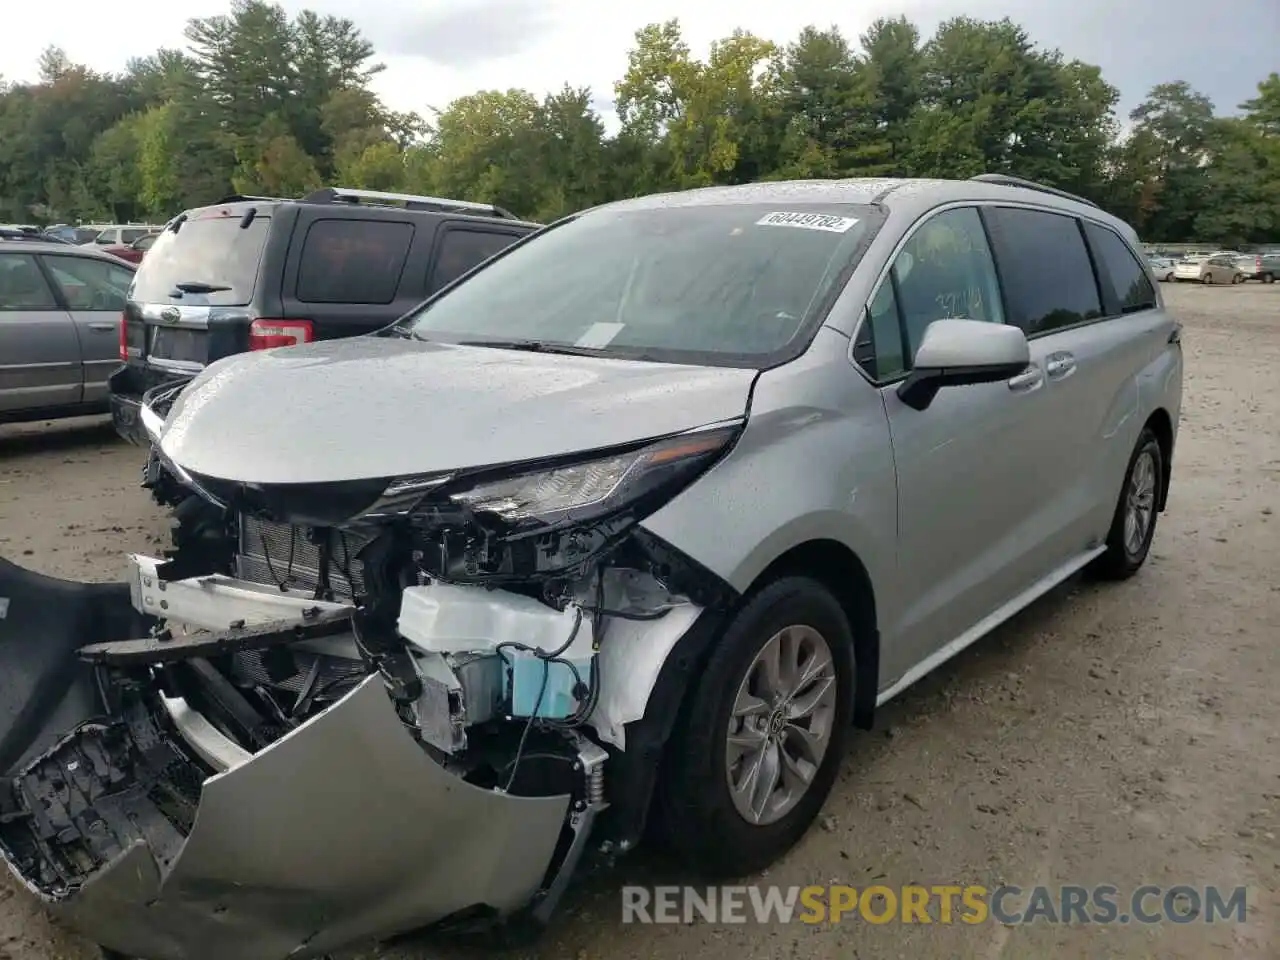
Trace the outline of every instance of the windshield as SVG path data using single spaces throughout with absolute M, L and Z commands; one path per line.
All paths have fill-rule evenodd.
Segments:
M 518 245 L 403 321 L 401 326 L 422 339 L 473 343 L 514 341 L 659 360 L 762 367 L 782 357 L 816 326 L 881 220 L 876 207 L 781 203 L 776 205 L 724 204 L 593 211 Z
M 156 237 L 136 275 L 132 297 L 137 302 L 166 302 L 183 298 L 173 296 L 181 284 L 197 284 L 204 288 L 224 288 L 200 294 L 200 303 L 217 306 L 242 306 L 251 303 L 262 252 L 271 218 L 260 214 L 251 219 L 241 210 L 204 213 L 181 222 L 177 231 L 166 229 Z

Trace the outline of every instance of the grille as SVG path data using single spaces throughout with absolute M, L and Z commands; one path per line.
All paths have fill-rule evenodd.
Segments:
M 240 526 L 240 543 L 237 561 L 237 576 L 247 581 L 308 591 L 316 590 L 320 582 L 321 546 L 310 539 L 308 528 L 270 522 L 242 515 Z M 355 554 L 369 542 L 369 537 L 331 529 L 317 532 L 330 540 L 329 584 L 336 598 L 349 601 L 363 592 L 364 586 L 361 565 Z

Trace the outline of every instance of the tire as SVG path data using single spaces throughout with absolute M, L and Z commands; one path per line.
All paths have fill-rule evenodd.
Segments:
M 1131 455 L 1106 542 L 1106 551 L 1091 563 L 1089 571 L 1099 578 L 1109 580 L 1123 580 L 1133 576 L 1143 565 L 1149 552 L 1157 524 L 1164 480 L 1164 454 L 1155 435 L 1149 428 L 1144 428 Z M 1140 538 L 1130 536 L 1129 518 L 1134 506 L 1129 497 L 1138 489 L 1147 491 L 1137 497 L 1138 503 L 1147 502 L 1145 528 Z M 1135 473 L 1145 478 L 1147 468 L 1151 471 L 1148 479 L 1140 479 L 1135 486 Z M 1145 461 L 1146 467 L 1138 466 Z
M 1213 282 L 1211 273 L 1206 273 L 1201 278 L 1203 283 L 1210 286 Z
M 667 750 L 656 800 L 665 842 L 673 854 L 696 872 L 717 879 L 739 878 L 765 869 L 792 848 L 810 828 L 833 787 L 852 725 L 853 640 L 844 610 L 826 588 L 808 577 L 786 577 L 766 586 L 735 615 L 720 638 L 684 708 L 682 720 Z M 809 728 L 827 731 L 826 745 L 805 790 L 797 793 L 790 806 L 780 803 L 782 792 L 771 793 L 768 799 L 777 805 L 756 823 L 749 821 L 731 792 L 730 777 L 745 774 L 749 752 L 732 769 L 729 764 L 729 737 L 739 693 L 760 694 L 757 657 L 786 630 L 793 639 L 807 630 L 815 632 L 830 654 L 830 705 L 809 720 Z M 782 722 L 782 743 L 789 755 L 802 743 L 777 711 L 748 719 L 764 725 L 762 730 L 741 728 L 738 737 L 760 743 Z
M 1270 273 L 1264 273 L 1261 278 L 1262 282 L 1269 284 L 1275 282 L 1275 276 Z

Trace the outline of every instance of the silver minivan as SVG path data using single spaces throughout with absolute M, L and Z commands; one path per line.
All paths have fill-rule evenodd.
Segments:
M 132 555 L 126 583 L 76 585 L 1 564 L 0 765 L 10 778 L 0 797 L 0 852 L 25 884 L 94 940 L 133 958 L 305 958 L 430 924 L 526 914 L 545 921 L 583 857 L 631 850 L 649 827 L 694 868 L 720 878 L 750 874 L 781 858 L 810 827 L 831 789 L 852 729 L 871 727 L 876 708 L 1077 571 L 1124 579 L 1142 568 L 1167 497 L 1181 402 L 1181 336 L 1128 226 L 1081 199 L 1010 177 L 961 181 L 856 180 L 758 184 L 628 200 L 579 213 L 515 243 L 376 335 L 232 356 L 209 366 L 184 391 L 149 395 L 142 417 L 169 469 L 191 489 L 165 556 Z

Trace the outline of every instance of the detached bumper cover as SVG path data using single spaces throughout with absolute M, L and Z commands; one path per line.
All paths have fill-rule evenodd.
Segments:
M 240 587 L 220 581 L 177 593 L 146 587 L 146 558 L 139 558 L 133 585 L 90 586 L 43 578 L 0 561 L 0 597 L 9 600 L 0 627 L 0 684 L 0 721 L 8 721 L 9 755 L 0 784 L 0 854 L 12 872 L 66 922 L 95 942 L 141 960 L 279 960 L 319 956 L 355 942 L 406 932 L 479 908 L 501 915 L 524 909 L 543 885 L 569 817 L 570 796 L 519 797 L 470 785 L 436 763 L 404 727 L 378 674 L 370 675 L 339 702 L 263 749 L 210 776 L 169 720 L 117 711 L 106 721 L 87 666 L 74 658 L 77 647 L 127 638 L 147 597 L 188 600 L 187 613 L 211 615 L 206 590 L 226 603 Z M 271 619 L 295 598 L 277 596 L 263 610 L 258 595 L 227 604 L 235 619 Z M 18 669 L 56 651 L 62 677 L 37 699 L 36 675 Z
M 564 823 L 569 798 L 518 798 L 472 787 L 435 765 L 401 727 L 378 677 L 371 677 L 337 705 L 231 771 L 204 782 L 194 826 L 175 856 L 139 838 L 77 890 L 57 899 L 36 890 L 66 922 L 104 946 L 147 960 L 278 960 L 319 955 L 359 940 L 418 928 L 482 904 L 502 914 L 525 906 L 540 887 Z M 50 758 L 79 759 L 89 730 L 67 741 Z M 5 844 L 4 855 L 20 879 L 31 885 Z

